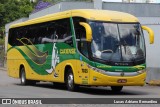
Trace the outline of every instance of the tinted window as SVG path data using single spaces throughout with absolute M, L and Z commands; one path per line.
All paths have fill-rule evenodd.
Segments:
M 60 19 L 62 20 L 53 21 L 37 24 L 27 26 L 23 27 L 20 27 L 12 29 L 9 30 L 9 43 L 13 46 L 29 45 L 36 44 L 41 44 L 57 42 L 64 42 L 72 46 L 73 44 L 71 30 L 70 24 L 70 20 L 68 19 Z

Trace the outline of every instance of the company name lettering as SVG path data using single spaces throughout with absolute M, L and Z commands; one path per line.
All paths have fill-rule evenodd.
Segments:
M 60 49 L 60 54 L 75 54 L 76 52 L 76 50 L 74 49 Z

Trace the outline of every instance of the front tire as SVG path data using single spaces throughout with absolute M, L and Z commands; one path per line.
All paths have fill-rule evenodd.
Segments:
M 112 91 L 116 93 L 119 93 L 123 88 L 123 86 L 111 86 Z
M 74 83 L 74 76 L 72 71 L 71 68 L 67 74 L 66 79 L 67 90 L 68 89 L 69 91 L 73 91 L 77 90 L 78 86 L 75 84 Z

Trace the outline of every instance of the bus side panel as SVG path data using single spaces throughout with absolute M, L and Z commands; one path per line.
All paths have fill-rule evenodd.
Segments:
M 77 67 L 78 73 L 76 77 L 75 78 L 76 81 L 75 82 L 76 84 L 87 85 L 89 84 L 89 73 L 90 73 L 86 62 L 83 61 L 83 59 L 81 60 L 77 60 Z
M 7 63 L 8 71 L 8 75 L 15 78 L 19 78 L 19 69 L 20 65 L 19 65 L 22 60 L 23 58 L 24 60 L 23 56 L 19 53 L 19 51 L 13 48 L 12 49 L 8 51 L 7 56 Z
M 31 68 L 27 61 L 26 60 L 27 58 L 25 56 L 24 57 L 20 51 L 17 50 L 24 47 L 22 46 L 20 47 L 13 48 L 12 46 L 8 51 L 7 54 L 7 63 L 8 71 L 8 75 L 15 78 L 19 78 L 20 72 L 20 66 L 23 65 L 25 69 L 26 77 L 28 79 L 36 79 L 34 80 L 39 79 L 33 74 L 35 73 Z
M 66 71 L 65 71 L 65 67 L 68 66 L 70 66 L 74 75 L 75 83 L 78 84 L 82 84 L 82 82 L 81 78 L 79 74 L 81 71 L 81 69 L 79 68 L 77 68 L 77 60 L 73 59 L 69 59 L 71 60 L 65 60 L 61 62 L 58 64 L 57 65 L 55 71 L 52 72 L 53 73 L 43 76 L 44 77 L 40 80 L 50 81 L 53 82 L 57 82 L 64 83 L 65 81 L 65 72 L 68 72 Z M 36 78 L 40 79 L 42 77 L 39 76 Z M 56 71 L 56 75 L 57 75 L 55 78 L 55 73 Z
M 55 71 L 54 70 L 50 73 L 47 73 L 46 69 L 43 68 L 44 64 L 43 66 L 39 65 L 40 66 L 35 66 L 28 62 L 27 61 L 27 56 L 26 58 L 23 54 L 22 56 L 22 52 L 18 51 L 18 49 L 21 50 L 25 47 L 21 46 L 20 47 L 14 48 L 9 49 L 8 53 L 7 54 L 7 58 L 8 72 L 9 76 L 17 78 L 19 78 L 20 65 L 23 65 L 25 69 L 26 74 L 26 78 L 32 80 L 48 81 L 55 82 L 60 82 L 64 83 L 64 75 L 66 71 L 65 72 L 65 68 L 67 65 L 71 66 L 75 79 L 75 83 L 78 84 L 84 84 L 88 83 L 88 79 L 85 78 L 89 78 L 88 75 L 85 70 L 86 64 L 82 67 L 80 66 L 84 64 L 83 62 L 78 59 L 73 59 L 74 57 L 74 53 L 73 55 L 59 55 L 61 62 L 59 62 L 56 66 Z M 43 69 L 44 70 L 40 72 L 36 70 L 39 68 L 39 69 Z M 51 64 L 52 60 L 50 59 L 48 64 L 51 66 Z M 55 72 L 56 72 L 57 76 L 55 76 Z M 73 57 L 68 59 L 69 56 L 71 57 Z M 83 73 L 82 71 L 83 68 Z
M 26 77 L 27 79 L 32 80 L 48 81 L 55 82 L 64 82 L 64 74 L 61 69 L 62 69 L 62 65 L 65 65 L 63 64 L 57 64 L 56 68 L 55 69 L 55 70 L 58 75 L 59 76 L 55 76 L 55 73 L 53 69 L 50 73 L 47 73 L 47 70 L 51 68 L 52 68 L 51 63 L 51 62 L 55 60 L 53 60 L 49 58 L 48 60 L 47 58 L 47 62 L 41 65 L 35 64 L 30 57 L 26 56 L 27 54 L 28 56 L 26 49 L 26 47 L 24 46 L 17 46 L 16 48 L 12 47 L 10 47 L 7 53 L 7 59 L 8 71 L 8 75 L 15 78 L 19 78 L 20 65 L 23 65 L 25 69 Z M 49 67 L 50 68 L 45 68 L 45 67 L 48 63 Z M 49 54 L 48 57 L 50 56 Z M 38 70 L 40 69 L 41 71 Z

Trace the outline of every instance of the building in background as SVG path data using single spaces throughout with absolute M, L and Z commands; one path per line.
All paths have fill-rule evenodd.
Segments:
M 134 3 L 160 3 L 160 0 L 102 0 L 104 2 L 121 2 Z M 93 0 L 52 0 L 55 2 L 60 2 L 67 1 L 65 2 L 76 1 L 74 2 L 79 1 L 95 1 Z M 44 0 L 30 0 L 30 2 L 42 1 Z M 100 0 L 98 0 L 100 1 L 102 1 Z
M 157 3 L 157 0 L 146 0 L 146 3 Z
M 124 0 L 101 0 L 104 2 L 122 2 Z
M 123 0 L 123 2 L 136 3 L 146 3 L 146 0 Z
M 160 0 L 102 0 L 105 2 L 120 2 L 133 3 L 160 3 Z

